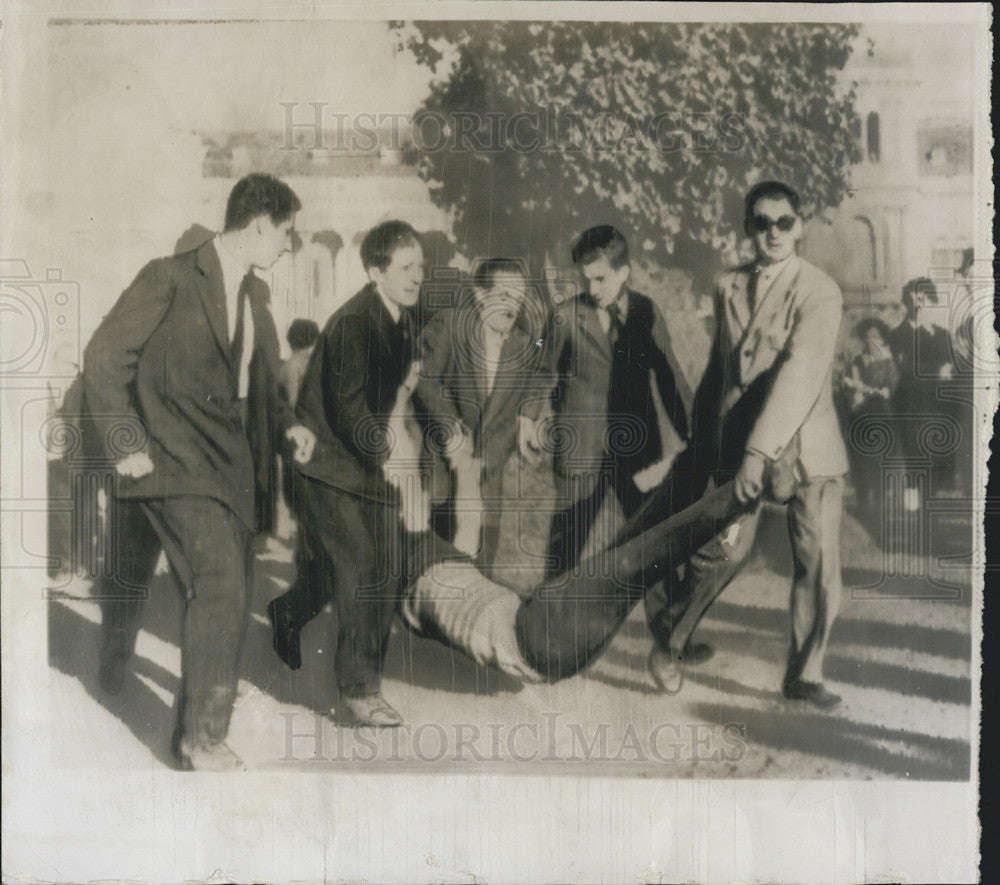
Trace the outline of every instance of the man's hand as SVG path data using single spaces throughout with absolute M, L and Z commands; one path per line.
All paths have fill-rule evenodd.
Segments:
M 117 473 L 121 476 L 137 480 L 151 473 L 154 469 L 154 465 L 146 452 L 142 451 L 133 453 L 120 460 L 116 466 Z
M 305 464 L 309 462 L 312 456 L 316 440 L 315 436 L 311 430 L 303 425 L 296 425 L 289 428 L 286 432 L 285 437 L 293 442 L 295 449 L 293 456 L 294 460 L 300 464 Z
M 763 481 L 766 465 L 766 461 L 763 456 L 754 452 L 746 452 L 735 479 L 735 493 L 738 500 L 745 504 L 760 497 L 763 490 Z
M 457 463 L 472 457 L 472 439 L 470 433 L 461 422 L 456 421 L 449 428 L 443 446 L 443 453 L 450 466 L 454 469 Z
M 521 457 L 531 465 L 537 464 L 541 456 L 541 449 L 538 439 L 538 430 L 536 422 L 526 416 L 518 416 L 518 449 Z
M 403 381 L 400 388 L 399 395 L 408 398 L 416 387 L 420 379 L 422 370 L 422 360 L 413 360 L 406 378 Z

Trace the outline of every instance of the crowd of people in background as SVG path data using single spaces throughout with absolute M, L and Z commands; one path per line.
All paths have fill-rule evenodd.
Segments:
M 944 328 L 939 322 L 942 305 L 938 288 L 930 278 L 918 277 L 905 284 L 900 301 L 856 322 L 835 374 L 838 410 L 845 438 L 853 442 L 849 449 L 856 506 L 861 516 L 868 520 L 878 541 L 889 497 L 897 496 L 895 512 L 903 514 L 921 512 L 930 496 L 972 495 L 972 412 L 971 320 L 967 318 L 959 329 Z M 888 434 L 886 448 L 869 454 L 862 441 L 866 428 L 878 427 Z M 906 472 L 898 487 L 883 483 L 886 464 L 890 460 Z M 935 421 L 945 423 L 938 432 L 944 444 L 930 447 L 921 438 Z

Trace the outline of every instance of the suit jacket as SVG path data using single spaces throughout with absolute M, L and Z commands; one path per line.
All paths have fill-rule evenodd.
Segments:
M 479 305 L 475 298 L 469 296 L 455 308 L 441 311 L 427 325 L 420 336 L 421 379 L 414 393 L 419 418 L 427 425 L 426 439 L 430 443 L 439 436 L 436 432 L 460 422 L 472 434 L 473 454 L 483 460 L 484 487 L 491 488 L 517 446 L 518 416 L 523 415 L 534 420 L 539 416 L 551 391 L 551 376 L 544 361 L 544 351 L 520 320 L 513 326 L 501 349 L 492 388 L 487 392 L 487 372 L 482 341 L 483 329 Z M 449 469 L 440 452 L 430 445 L 433 468 L 432 486 L 437 498 L 447 497 Z
M 390 453 L 388 424 L 399 387 L 410 369 L 413 348 L 405 346 L 401 326 L 394 321 L 372 283 L 353 296 L 331 317 L 315 345 L 298 395 L 297 417 L 316 434 L 316 445 L 310 462 L 294 465 L 300 473 L 345 492 L 381 502 L 395 501 L 396 495 L 384 478 L 381 468 Z
M 757 293 L 756 309 L 751 312 L 748 295 L 754 264 L 724 272 L 717 280 L 715 297 L 716 330 L 711 357 L 696 398 L 693 434 L 699 467 L 712 474 L 736 472 L 747 447 L 775 460 L 796 437 L 800 452 L 798 466 L 805 478 L 842 475 L 847 469 L 846 452 L 833 403 L 831 369 L 843 307 L 841 292 L 830 276 L 794 255 L 766 292 Z
M 663 457 L 668 422 L 683 440 L 688 434 L 685 395 L 689 397 L 660 311 L 648 297 L 629 290 L 627 315 L 615 343 L 601 326 L 598 307 L 588 295 L 571 298 L 557 309 L 554 316 L 551 357 L 557 383 L 553 398 L 555 417 L 555 470 L 559 477 L 585 473 L 594 474 L 607 454 L 631 476 Z M 659 402 L 654 399 L 651 379 L 655 378 Z
M 248 294 L 254 329 L 246 423 L 236 393 L 239 367 L 231 361 L 222 269 L 212 240 L 192 251 L 150 262 L 122 295 L 95 332 L 84 354 L 83 383 L 87 407 L 108 458 L 116 462 L 130 452 L 146 448 L 154 466 L 153 472 L 137 480 L 122 479 L 118 494 L 129 499 L 196 495 L 213 497 L 232 509 L 250 530 L 269 531 L 274 521 L 277 447 L 292 418 L 291 410 L 278 398 L 276 381 L 280 360 L 277 332 L 268 306 L 269 288 L 254 276 Z

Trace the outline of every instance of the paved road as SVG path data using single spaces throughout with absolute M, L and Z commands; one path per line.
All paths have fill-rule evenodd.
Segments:
M 304 667 L 293 674 L 272 653 L 265 607 L 293 579 L 290 525 L 260 553 L 254 608 L 230 742 L 251 768 L 335 769 L 339 768 L 541 770 L 553 774 L 596 770 L 640 776 L 966 779 L 970 773 L 972 612 L 967 571 L 960 568 L 937 573 L 955 588 L 938 589 L 916 574 L 871 590 L 856 589 L 876 582 L 884 570 L 883 555 L 867 530 L 848 513 L 843 534 L 846 595 L 830 644 L 825 672 L 844 703 L 832 714 L 785 702 L 779 690 L 788 638 L 789 555 L 781 510 L 766 515 L 757 553 L 699 627 L 700 637 L 717 645 L 716 657 L 690 673 L 676 697 L 657 693 L 644 667 L 651 641 L 639 606 L 602 657 L 585 672 L 556 684 L 526 687 L 475 665 L 462 655 L 414 635 L 397 622 L 386 663 L 384 694 L 405 717 L 406 727 L 391 732 L 336 726 L 326 712 L 338 703 L 331 664 L 335 629 L 333 615 L 324 612 L 303 633 Z M 52 736 L 52 764 L 112 770 L 170 766 L 168 743 L 180 667 L 178 639 L 180 604 L 167 576 L 154 580 L 135 657 L 122 694 L 110 698 L 100 690 L 96 676 L 100 613 L 85 582 L 72 583 L 49 602 L 50 701 L 74 728 Z M 504 526 L 507 551 L 539 548 L 538 527 L 523 519 L 520 544 L 512 522 Z M 529 585 L 535 577 L 531 565 L 521 565 L 503 575 L 512 584 Z M 953 531 L 960 551 L 969 523 L 959 520 Z

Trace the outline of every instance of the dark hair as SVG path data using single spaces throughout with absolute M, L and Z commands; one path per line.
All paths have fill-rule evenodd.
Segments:
M 799 194 L 787 184 L 779 181 L 770 180 L 761 182 L 753 186 L 748 192 L 744 200 L 744 223 L 749 222 L 752 218 L 756 204 L 763 199 L 787 199 L 794 213 L 798 216 L 801 202 Z
M 858 322 L 855 328 L 855 333 L 858 338 L 863 339 L 869 330 L 873 329 L 877 330 L 882 340 L 887 342 L 890 333 L 887 325 L 884 321 L 877 317 L 868 317 Z
M 313 346 L 319 335 L 319 329 L 317 323 L 310 319 L 295 318 L 288 328 L 286 337 L 289 345 L 293 350 L 299 350 Z
M 580 266 L 589 264 L 605 256 L 611 268 L 616 270 L 629 262 L 628 244 L 623 234 L 616 228 L 610 225 L 599 225 L 584 231 L 573 245 L 571 254 L 573 263 Z
M 396 219 L 382 223 L 373 228 L 365 237 L 360 248 L 360 252 L 363 266 L 366 271 L 373 267 L 383 271 L 388 267 L 396 250 L 409 245 L 421 245 L 420 237 L 410 224 Z
M 517 274 L 527 279 L 528 275 L 525 263 L 522 259 L 500 257 L 480 260 L 475 266 L 471 278 L 472 285 L 481 289 L 492 289 L 496 276 L 503 274 Z
M 912 318 L 916 310 L 916 295 L 922 294 L 933 303 L 938 303 L 938 297 L 935 284 L 928 278 L 920 277 L 911 280 L 905 284 L 902 294 L 902 302 L 907 311 L 907 315 Z
M 253 173 L 242 178 L 234 186 L 228 198 L 225 219 L 225 231 L 240 230 L 246 228 L 253 219 L 262 215 L 267 215 L 275 226 L 288 220 L 293 214 L 301 209 L 301 201 L 288 185 L 271 175 L 263 173 Z

